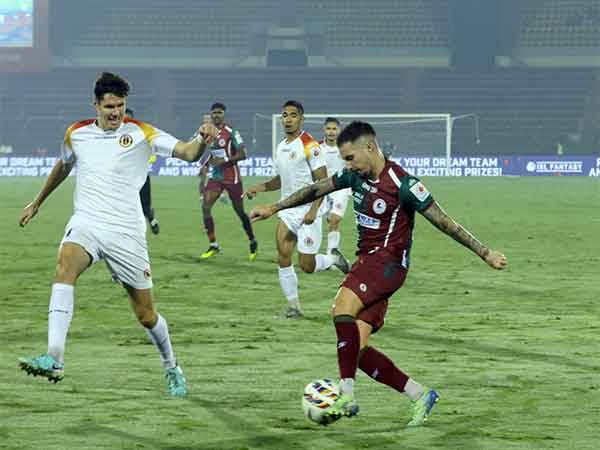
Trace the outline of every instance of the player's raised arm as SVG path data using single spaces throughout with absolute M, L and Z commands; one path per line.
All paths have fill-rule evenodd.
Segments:
M 199 160 L 211 139 L 217 136 L 218 130 L 213 124 L 202 124 L 197 133 L 196 137 L 187 142 L 178 141 L 174 148 L 172 156 L 189 162 L 193 162 Z
M 304 204 L 312 202 L 334 191 L 343 187 L 336 188 L 332 177 L 326 178 L 300 189 L 284 199 L 274 204 L 268 205 L 259 205 L 252 209 L 249 217 L 254 221 L 266 219 L 281 210 L 295 207 Z
M 436 201 L 433 201 L 430 206 L 420 212 L 427 220 L 437 228 L 455 240 L 475 253 L 491 267 L 498 270 L 505 269 L 508 265 L 506 257 L 502 253 L 492 250 L 484 245 L 474 236 L 462 226 L 453 220 L 439 205 Z

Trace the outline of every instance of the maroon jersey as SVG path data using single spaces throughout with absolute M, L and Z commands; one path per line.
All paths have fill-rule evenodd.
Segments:
M 414 222 L 415 211 L 422 211 L 432 204 L 433 198 L 419 179 L 409 174 L 399 165 L 391 161 L 386 161 L 384 168 L 377 180 L 371 180 L 367 177 L 346 169 L 332 177 L 336 189 L 352 188 L 354 209 L 358 231 L 358 254 L 368 254 L 384 248 L 393 255 L 403 258 L 403 266 L 408 268 L 408 255 L 412 242 L 412 233 Z
M 242 138 L 238 130 L 234 129 L 225 123 L 211 144 L 210 151 L 214 154 L 222 150 L 228 160 L 242 148 L 243 142 Z M 239 183 L 241 178 L 239 169 L 236 163 L 227 162 L 222 166 L 213 168 L 209 179 L 226 184 L 235 184 Z

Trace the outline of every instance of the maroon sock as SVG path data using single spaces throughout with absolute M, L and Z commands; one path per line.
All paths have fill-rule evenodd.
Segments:
M 390 359 L 385 355 L 372 347 L 366 347 L 362 352 L 359 362 L 359 368 L 370 377 L 379 382 L 389 386 L 400 392 L 404 392 L 406 384 L 409 378 L 407 374 L 398 369 Z
M 355 378 L 358 364 L 358 358 L 360 343 L 360 337 L 358 327 L 353 317 L 348 315 L 335 316 L 334 321 L 337 337 L 337 345 L 338 363 L 340 374 L 340 378 Z
M 204 223 L 206 231 L 208 235 L 209 240 L 211 243 L 216 241 L 216 239 L 214 223 L 212 216 L 204 216 Z

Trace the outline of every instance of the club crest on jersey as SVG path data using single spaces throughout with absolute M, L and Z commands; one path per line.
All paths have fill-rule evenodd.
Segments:
M 383 214 L 385 211 L 387 206 L 385 201 L 381 198 L 377 198 L 373 203 L 372 207 L 373 211 L 377 214 Z
M 221 138 L 218 140 L 218 144 L 220 147 L 224 147 L 225 145 L 225 139 Z
M 293 151 L 289 154 L 289 159 L 292 160 L 296 158 L 296 153 L 297 152 Z
M 131 146 L 133 144 L 133 140 L 132 136 L 128 134 L 123 134 L 125 135 L 121 135 L 119 139 L 119 143 L 122 147 L 127 148 Z
M 314 243 L 313 239 L 309 236 L 306 236 L 304 240 L 304 244 L 308 246 L 312 246 Z
M 151 273 L 149 268 L 146 268 L 143 273 L 145 278 L 146 279 L 150 279 L 151 277 Z

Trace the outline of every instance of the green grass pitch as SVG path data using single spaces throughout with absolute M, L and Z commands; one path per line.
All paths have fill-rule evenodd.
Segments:
M 168 320 L 175 351 L 187 377 L 191 393 L 187 399 L 168 398 L 158 355 L 130 310 L 124 290 L 113 283 L 103 262 L 82 275 L 77 286 L 75 312 L 67 343 L 65 380 L 55 385 L 18 371 L 16 358 L 46 351 L 48 298 L 58 244 L 72 208 L 72 180 L 59 188 L 25 230 L 16 226 L 20 210 L 40 188 L 43 179 L 0 179 L 0 449 L 103 449 L 273 449 L 459 449 L 463 450 L 556 449 L 597 449 L 600 441 L 600 302 L 599 274 L 600 186 L 596 179 L 552 177 L 545 178 L 433 179 L 424 180 L 444 208 L 485 243 L 507 254 L 510 268 L 498 273 L 419 217 L 416 224 L 411 270 L 404 288 L 392 298 L 385 328 L 370 341 L 416 379 L 437 389 L 442 397 L 426 427 L 408 430 L 409 400 L 359 372 L 356 391 L 362 414 L 321 429 L 303 418 L 300 403 L 303 386 L 314 378 L 337 375 L 335 333 L 328 314 L 342 274 L 334 270 L 314 275 L 299 274 L 300 293 L 307 318 L 291 322 L 274 317 L 286 306 L 278 285 L 273 220 L 254 225 L 260 244 L 258 261 L 247 261 L 247 242 L 230 205 L 215 204 L 216 232 L 224 252 L 213 260 L 200 262 L 197 257 L 208 245 L 202 226 L 195 178 L 152 178 L 154 207 L 161 222 L 161 235 L 148 235 L 158 308 Z M 342 249 L 350 257 L 355 247 L 353 219 L 349 210 L 343 226 Z M 245 206 L 274 199 L 275 195 L 262 195 Z

